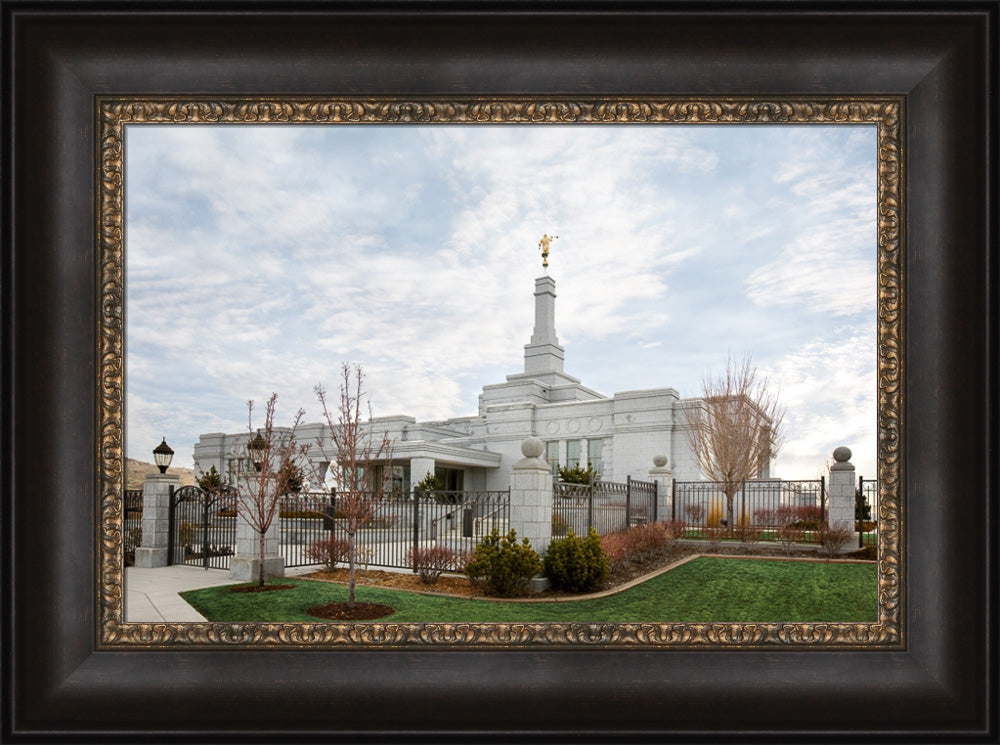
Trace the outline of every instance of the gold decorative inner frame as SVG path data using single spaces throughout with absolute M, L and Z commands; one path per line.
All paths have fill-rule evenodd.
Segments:
M 532 98 L 171 98 L 103 97 L 97 99 L 97 277 L 100 290 L 97 338 L 99 370 L 97 479 L 98 645 L 103 648 L 193 647 L 309 647 L 339 649 L 460 648 L 757 648 L 899 648 L 904 645 L 903 478 L 901 471 L 904 350 L 903 330 L 904 116 L 902 97 L 806 98 Z M 432 125 L 464 124 L 668 126 L 675 123 L 742 126 L 785 124 L 871 124 L 877 128 L 877 252 L 878 582 L 876 623 L 272 623 L 126 623 L 123 542 L 124 498 L 124 137 L 126 124 L 252 124 L 335 126 L 339 124 Z

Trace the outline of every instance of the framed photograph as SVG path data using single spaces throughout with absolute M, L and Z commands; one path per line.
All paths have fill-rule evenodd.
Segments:
M 10 509 L 4 527 L 9 554 L 7 733 L 22 738 L 169 733 L 175 739 L 235 738 L 240 741 L 505 737 L 623 741 L 654 737 L 926 738 L 944 732 L 971 739 L 994 735 L 989 577 L 994 528 L 987 454 L 996 440 L 994 339 L 990 339 L 988 228 L 993 220 L 987 118 L 995 6 L 966 12 L 845 12 L 812 4 L 777 14 L 744 9 L 569 7 L 527 12 L 469 4 L 463 12 L 430 5 L 420 13 L 329 4 L 311 12 L 109 12 L 79 13 L 38 3 L 45 13 L 3 9 L 11 50 L 5 127 L 14 157 L 5 172 L 12 204 L 6 245 L 7 439 L 12 469 L 3 476 Z M 868 154 L 872 287 L 868 299 L 829 288 L 850 255 L 791 262 L 787 251 L 755 275 L 759 291 L 822 302 L 869 302 L 873 313 L 871 462 L 878 478 L 878 606 L 874 620 L 746 623 L 546 622 L 129 622 L 124 600 L 124 463 L 144 402 L 125 393 L 157 387 L 145 364 L 196 386 L 194 374 L 141 348 L 157 334 L 172 335 L 171 315 L 191 326 L 193 316 L 170 306 L 179 264 L 199 256 L 197 214 L 223 190 L 243 193 L 243 223 L 274 212 L 278 193 L 311 178 L 277 136 L 350 133 L 361 160 L 391 171 L 408 146 L 378 143 L 375 134 L 435 138 L 457 167 L 501 150 L 493 134 L 514 133 L 506 168 L 531 132 L 577 139 L 580 163 L 604 143 L 619 171 L 630 176 L 620 142 L 595 143 L 590 133 L 627 133 L 629 138 L 684 132 L 797 133 L 827 185 L 850 169 L 814 139 L 821 132 L 856 132 Z M 192 201 L 170 204 L 169 167 L 214 150 L 184 140 L 192 136 L 233 143 L 248 135 L 266 168 L 247 168 L 253 192 L 231 179 L 242 156 L 197 163 L 205 182 Z M 741 209 L 758 209 L 736 167 L 729 192 L 701 202 L 698 222 L 735 218 Z M 416 200 L 403 164 L 392 188 L 370 189 L 356 209 L 375 210 L 371 200 Z M 302 195 L 279 207 L 290 219 L 257 231 L 300 231 L 311 209 Z M 419 201 L 411 220 L 415 234 L 452 219 Z M 694 154 L 704 142 L 657 141 L 633 145 L 642 158 L 671 148 Z M 526 264 L 558 256 L 559 243 L 540 233 Z M 537 174 L 538 186 L 552 193 L 587 175 L 569 171 L 560 179 Z M 253 237 L 235 230 L 227 258 L 251 257 Z M 226 298 L 197 312 L 241 312 L 252 298 Z M 806 229 L 844 229 L 833 211 L 819 211 Z M 323 185 L 359 183 L 345 159 Z M 343 262 L 348 292 L 364 281 Z M 831 387 L 846 376 L 825 369 L 819 379 Z M 474 235 L 469 249 L 493 245 L 488 236 Z M 532 163 L 555 167 L 552 148 Z M 632 177 L 613 186 L 623 201 Z M 288 43 L 267 43 L 276 27 Z

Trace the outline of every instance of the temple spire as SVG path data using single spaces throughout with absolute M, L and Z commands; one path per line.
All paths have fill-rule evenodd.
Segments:
M 525 373 L 536 374 L 552 372 L 563 372 L 564 348 L 559 345 L 554 323 L 555 309 L 555 280 L 546 275 L 535 279 L 535 324 L 529 344 L 525 346 L 525 354 L 524 369 Z

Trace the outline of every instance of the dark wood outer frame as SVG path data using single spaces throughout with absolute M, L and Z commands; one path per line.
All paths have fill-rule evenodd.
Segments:
M 3 6 L 5 173 L 11 219 L 4 240 L 4 323 L 3 452 L 5 605 L 3 735 L 9 741 L 173 739 L 211 742 L 360 739 L 499 739 L 630 740 L 653 739 L 817 739 L 992 740 L 996 735 L 995 599 L 995 469 L 987 457 L 996 447 L 995 373 L 995 256 L 988 253 L 995 222 L 989 145 L 995 133 L 996 4 L 914 4 L 878 12 L 859 6 L 784 5 L 780 14 L 749 6 L 558 5 L 532 12 L 512 6 L 483 7 L 422 6 L 420 15 L 398 6 L 298 6 L 300 13 L 208 12 L 157 15 L 137 7 L 14 3 Z M 906 650 L 893 651 L 384 650 L 373 652 L 233 649 L 96 651 L 95 454 L 97 450 L 95 204 L 94 100 L 98 95 L 474 95 L 562 95 L 905 96 L 907 120 L 907 254 L 905 330 Z

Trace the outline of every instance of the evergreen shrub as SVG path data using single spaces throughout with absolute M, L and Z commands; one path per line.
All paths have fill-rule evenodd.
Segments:
M 570 592 L 586 592 L 600 587 L 606 579 L 609 571 L 609 561 L 601 547 L 601 540 L 594 528 L 590 528 L 585 539 L 576 536 L 571 528 L 565 537 L 551 542 L 545 555 L 544 564 L 545 573 L 555 586 Z
M 504 597 L 512 597 L 524 593 L 530 579 L 542 571 L 543 563 L 526 538 L 518 545 L 515 529 L 502 538 L 495 527 L 491 534 L 478 544 L 472 557 L 465 566 L 464 572 L 473 585 L 484 587 L 489 594 Z

